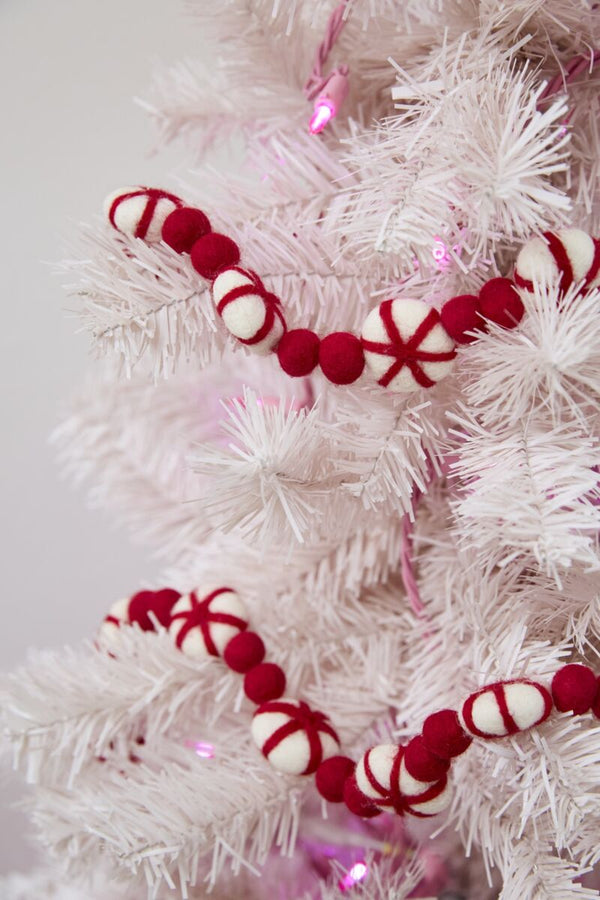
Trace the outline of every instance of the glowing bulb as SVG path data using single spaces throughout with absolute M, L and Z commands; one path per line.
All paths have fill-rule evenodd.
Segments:
M 341 107 L 348 93 L 348 67 L 342 66 L 332 72 L 321 87 L 320 94 L 315 98 L 314 111 L 309 124 L 309 131 L 313 134 L 319 133 L 337 113 Z
M 211 759 L 215 757 L 214 746 L 208 742 L 191 740 L 187 740 L 184 744 L 194 750 L 199 757 L 207 759 Z
M 309 123 L 309 130 L 312 134 L 316 134 L 322 131 L 323 129 L 335 114 L 333 106 L 322 100 L 317 102 L 312 116 Z
M 448 259 L 448 253 L 447 249 L 445 245 L 441 239 L 437 238 L 435 240 L 435 245 L 432 253 L 435 259 L 439 261 L 446 260 Z
M 341 891 L 345 891 L 353 887 L 355 884 L 364 879 L 368 871 L 368 867 L 364 861 L 359 861 L 353 865 L 338 883 L 338 886 Z

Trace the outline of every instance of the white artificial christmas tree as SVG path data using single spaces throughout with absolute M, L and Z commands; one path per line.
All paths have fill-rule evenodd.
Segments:
M 159 75 L 147 105 L 165 139 L 183 137 L 192 154 L 188 180 L 168 188 L 240 247 L 243 262 L 281 302 L 288 329 L 310 329 L 322 338 L 337 331 L 362 336 L 368 367 L 350 384 L 333 384 L 323 361 L 304 377 L 289 378 L 274 353 L 258 355 L 234 342 L 212 300 L 210 280 L 156 234 L 140 237 L 106 216 L 83 228 L 78 249 L 65 265 L 74 305 L 100 357 L 54 436 L 63 467 L 98 506 L 109 508 L 164 559 L 164 583 L 182 594 L 232 587 L 286 682 L 285 695 L 328 715 L 344 754 L 356 762 L 373 745 L 407 745 L 437 709 L 459 710 L 467 697 L 486 685 L 523 679 L 547 687 L 566 662 L 599 669 L 599 548 L 600 296 L 589 260 L 580 276 L 582 238 L 564 228 L 599 234 L 600 109 L 594 48 L 600 47 L 600 22 L 594 3 L 577 0 L 405 2 L 395 1 L 197 0 L 189 7 L 221 55 L 216 70 L 190 59 Z M 450 767 L 450 806 L 429 819 L 387 811 L 371 820 L 320 799 L 314 777 L 282 773 L 261 754 L 252 736 L 253 706 L 240 676 L 219 658 L 187 656 L 156 610 L 128 625 L 126 603 L 113 624 L 69 651 L 39 653 L 5 681 L 4 723 L 17 766 L 31 784 L 30 815 L 57 868 L 4 881 L 9 900 L 43 894 L 62 900 L 111 897 L 334 898 L 346 891 L 371 900 L 417 897 L 583 900 L 600 896 L 593 886 L 600 857 L 600 720 L 591 712 L 539 714 L 504 738 L 477 737 Z M 568 286 L 542 241 L 532 280 L 521 256 L 520 322 L 489 314 L 458 348 L 451 372 L 420 366 L 434 386 L 403 393 L 376 383 L 367 317 L 378 325 L 382 301 L 422 301 L 439 311 L 452 296 L 476 296 L 492 278 L 513 276 L 518 252 L 530 236 L 554 233 L 575 273 Z M 319 135 L 308 130 L 319 83 L 335 70 L 350 88 Z M 201 163 L 207 153 L 243 138 L 242 174 Z M 480 704 L 508 704 L 502 721 L 524 722 L 504 686 Z

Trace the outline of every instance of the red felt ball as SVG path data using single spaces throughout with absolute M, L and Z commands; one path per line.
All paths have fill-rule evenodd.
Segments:
M 317 334 L 307 329 L 294 329 L 283 334 L 277 346 L 277 353 L 280 365 L 284 372 L 291 376 L 296 377 L 306 376 L 314 370 L 319 360 L 319 338 Z
M 365 360 L 361 342 L 356 336 L 348 332 L 336 332 L 325 337 L 321 342 L 319 350 L 319 363 L 326 378 L 334 384 L 342 385 L 349 384 L 357 380 L 363 372 Z
M 171 620 L 171 611 L 176 602 L 180 599 L 181 595 L 178 591 L 168 588 L 156 591 L 141 591 L 137 593 L 130 599 L 128 609 L 129 622 L 138 624 L 143 631 L 155 631 L 155 626 L 148 613 L 152 612 L 161 625 L 167 629 Z
M 211 231 L 210 221 L 202 211 L 194 208 L 182 207 L 169 214 L 162 226 L 162 240 L 179 253 L 189 253 L 194 243 L 199 239 Z
M 223 658 L 226 664 L 234 671 L 240 673 L 245 673 L 262 662 L 265 655 L 265 646 L 259 635 L 253 632 L 246 631 L 239 633 L 228 642 L 223 653 Z
M 409 741 L 404 752 L 404 764 L 407 771 L 412 777 L 422 782 L 437 781 L 447 773 L 450 765 L 449 761 L 441 758 L 432 753 L 425 744 L 422 735 L 417 735 Z
M 201 276 L 207 279 L 214 280 L 221 270 L 236 265 L 240 259 L 240 252 L 238 246 L 231 238 L 219 233 L 209 232 L 194 242 L 191 248 L 190 254 L 192 264 Z
M 597 689 L 592 707 L 592 711 L 595 717 L 600 719 L 600 676 L 597 680 Z
M 252 668 L 244 676 L 244 690 L 247 697 L 256 704 L 260 704 L 280 698 L 285 693 L 286 681 L 285 673 L 279 666 L 273 663 L 262 663 Z
M 456 711 L 449 709 L 443 709 L 428 716 L 423 725 L 422 733 L 424 744 L 430 752 L 443 759 L 448 759 L 460 755 L 470 746 L 472 739 L 464 730 L 461 725 Z
M 350 759 L 344 756 L 332 756 L 321 763 L 316 772 L 315 776 L 317 789 L 322 797 L 328 801 L 335 803 L 342 802 L 344 798 L 344 786 L 347 779 L 354 773 L 355 763 Z
M 479 296 L 480 311 L 484 317 L 507 329 L 512 329 L 519 323 L 524 314 L 524 305 L 513 282 L 506 278 L 494 278 L 484 284 L 480 291 Z
M 578 664 L 568 664 L 557 671 L 553 678 L 551 687 L 552 697 L 556 708 L 561 712 L 572 712 L 576 714 L 582 714 L 590 710 L 595 700 L 598 687 L 596 677 L 592 669 L 587 666 Z
M 356 815 L 363 818 L 370 818 L 379 815 L 382 811 L 372 803 L 372 801 L 361 792 L 353 775 L 345 780 L 343 791 L 343 800 L 347 808 Z
M 477 330 L 481 331 L 485 329 L 485 324 L 480 314 L 479 298 L 473 295 L 461 295 L 450 298 L 442 307 L 440 313 L 441 321 L 445 330 L 454 341 L 461 344 L 468 344 L 477 339 L 477 335 L 466 333 Z

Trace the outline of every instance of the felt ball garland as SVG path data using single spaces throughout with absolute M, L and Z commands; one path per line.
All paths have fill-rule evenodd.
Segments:
M 514 282 L 508 278 L 493 278 L 483 285 L 478 295 L 456 295 L 443 304 L 439 313 L 424 301 L 407 298 L 386 299 L 370 312 L 365 320 L 360 337 L 343 331 L 321 336 L 306 328 L 288 330 L 280 299 L 267 290 L 257 274 L 240 266 L 240 248 L 229 236 L 212 231 L 209 219 L 203 211 L 187 206 L 176 196 L 151 187 L 122 188 L 105 199 L 105 212 L 109 223 L 120 232 L 152 242 L 161 239 L 178 253 L 189 254 L 191 263 L 200 276 L 212 282 L 213 299 L 218 313 L 230 334 L 248 349 L 261 354 L 276 353 L 282 370 L 292 377 L 304 377 L 319 367 L 326 378 L 335 385 L 349 385 L 361 378 L 366 365 L 380 386 L 403 393 L 432 387 L 451 372 L 458 344 L 469 344 L 486 330 L 488 320 L 505 329 L 516 328 L 525 313 L 519 290 L 532 291 L 536 281 L 552 283 L 557 281 L 562 292 L 572 284 L 581 284 L 585 291 L 600 286 L 600 242 L 577 228 L 545 233 L 528 241 L 518 255 Z
M 250 729 L 255 744 L 272 766 L 282 773 L 301 776 L 315 774 L 316 788 L 325 801 L 344 804 L 353 814 L 367 819 L 385 811 L 422 818 L 437 815 L 451 803 L 450 772 L 452 760 L 466 751 L 474 739 L 495 740 L 537 727 L 550 716 L 553 706 L 560 712 L 576 715 L 590 712 L 600 720 L 600 680 L 589 666 L 567 663 L 554 674 L 550 690 L 535 680 L 519 678 L 489 684 L 470 694 L 458 710 L 444 708 L 425 717 L 422 730 L 405 745 L 383 744 L 368 748 L 357 763 L 340 753 L 340 740 L 327 716 L 299 699 L 285 697 L 286 677 L 280 666 L 265 660 L 266 648 L 258 633 L 249 630 L 246 608 L 233 588 L 221 587 L 206 591 L 193 591 L 183 596 L 175 590 L 144 591 L 112 606 L 100 629 L 105 635 L 124 625 L 155 626 L 152 616 L 169 631 L 179 649 L 198 659 L 219 655 L 231 670 L 244 676 L 244 693 L 257 706 Z

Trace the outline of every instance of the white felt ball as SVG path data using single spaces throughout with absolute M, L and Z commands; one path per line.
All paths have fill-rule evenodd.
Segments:
M 534 682 L 522 681 L 495 683 L 470 696 L 464 703 L 460 712 L 461 721 L 466 730 L 472 734 L 482 737 L 501 737 L 534 727 L 546 719 L 552 709 L 552 702 L 549 692 L 541 685 Z
M 107 615 L 100 626 L 99 633 L 100 637 L 109 641 L 114 639 L 118 632 L 121 624 L 129 624 L 129 618 L 128 614 L 130 598 L 124 598 L 112 604 Z
M 228 642 L 241 631 L 246 629 L 248 622 L 246 607 L 235 592 L 229 588 L 220 588 L 208 591 L 195 590 L 179 599 L 172 609 L 169 630 L 177 645 L 186 655 L 199 659 L 209 656 L 221 656 Z
M 239 267 L 231 267 L 220 273 L 213 283 L 213 299 L 219 313 L 229 332 L 253 351 L 260 354 L 267 354 L 279 341 L 285 330 L 283 315 L 277 303 L 268 294 L 259 280 L 251 273 Z
M 339 741 L 326 716 L 311 709 L 305 702 L 282 697 L 280 700 L 269 701 L 259 706 L 254 715 L 251 728 L 252 737 L 256 745 L 274 768 L 287 774 L 304 775 L 314 772 L 323 760 L 338 754 L 340 749 Z
M 422 301 L 411 299 L 396 299 L 385 301 L 369 313 L 363 325 L 361 336 L 366 362 L 379 384 L 397 392 L 415 391 L 421 387 L 431 387 L 450 373 L 455 356 L 455 344 L 442 325 L 438 312 Z
M 398 754 L 401 750 L 398 745 L 390 744 L 383 744 L 369 748 L 361 758 L 357 764 L 355 772 L 355 779 L 358 787 L 363 794 L 373 800 L 378 807 L 384 809 L 394 807 L 390 796 L 392 771 Z
M 160 241 L 164 222 L 168 215 L 175 209 L 183 205 L 182 201 L 173 194 L 157 189 L 138 186 L 117 189 L 106 197 L 103 206 L 105 215 L 111 225 L 118 231 L 130 237 L 138 237 L 150 243 Z
M 531 239 L 525 244 L 518 255 L 515 267 L 515 281 L 521 287 L 527 290 L 533 290 L 534 284 L 543 285 L 551 285 L 557 282 L 565 290 L 571 283 L 578 284 L 584 281 L 586 289 L 597 286 L 600 282 L 595 242 L 590 235 L 579 229 L 571 228 L 546 233 Z
M 399 782 L 400 789 L 403 795 L 411 797 L 420 795 L 434 784 L 435 781 L 424 782 L 415 778 L 407 771 L 405 763 L 405 758 L 400 765 Z
M 410 804 L 407 809 L 407 813 L 421 817 L 433 816 L 438 814 L 448 807 L 452 794 L 450 784 L 445 777 L 422 793 L 422 799 L 411 800 Z

